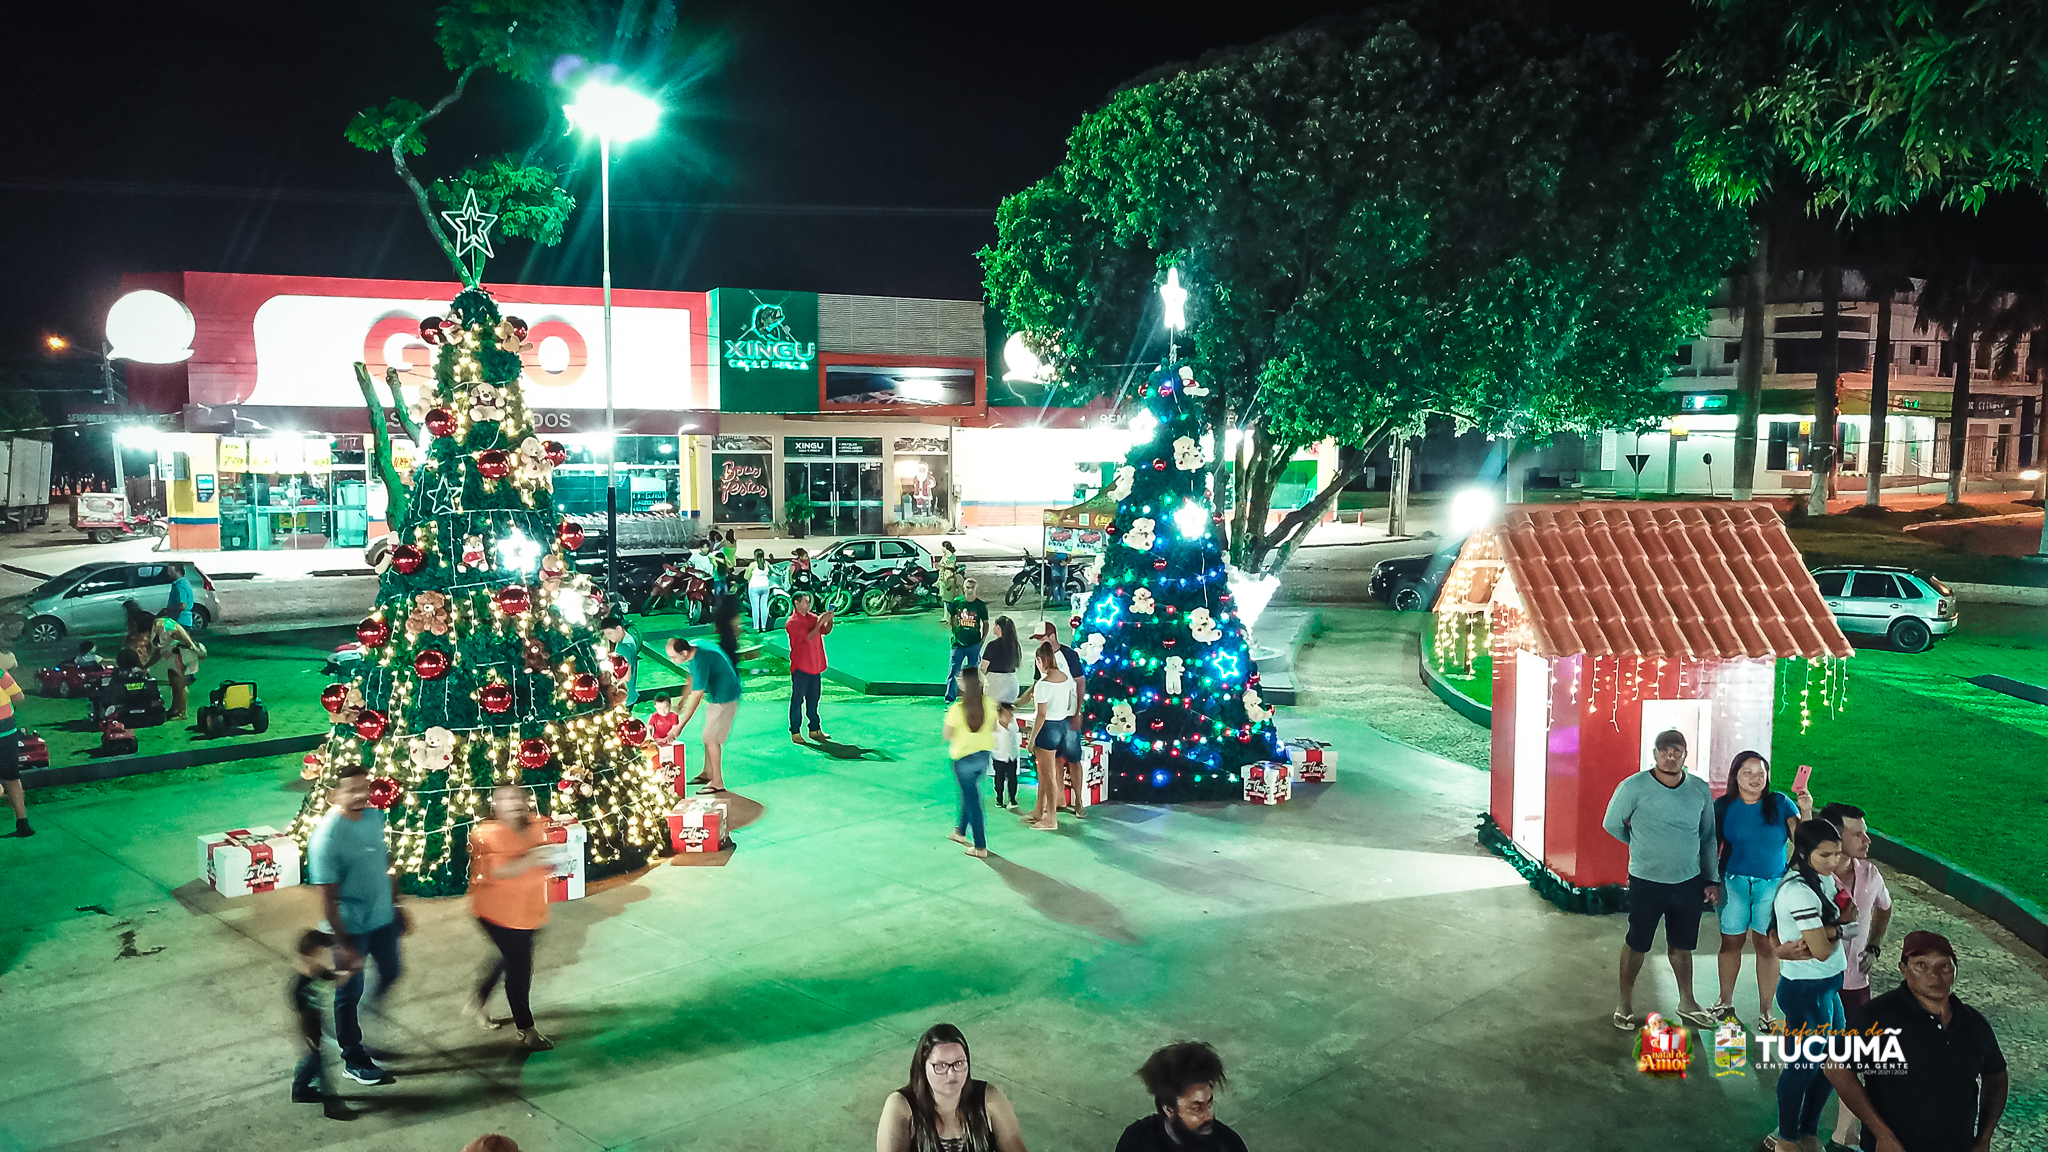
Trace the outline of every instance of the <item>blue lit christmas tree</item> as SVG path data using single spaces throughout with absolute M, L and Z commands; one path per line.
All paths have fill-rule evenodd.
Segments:
M 1157 374 L 1141 394 L 1152 425 L 1150 437 L 1130 450 L 1111 490 L 1118 503 L 1099 577 L 1075 632 L 1087 672 L 1086 729 L 1091 738 L 1113 742 L 1108 789 L 1113 800 L 1158 801 L 1241 798 L 1240 767 L 1278 757 L 1279 737 L 1258 691 L 1256 669 L 1229 585 L 1215 515 L 1205 490 L 1203 388 L 1188 368 Z

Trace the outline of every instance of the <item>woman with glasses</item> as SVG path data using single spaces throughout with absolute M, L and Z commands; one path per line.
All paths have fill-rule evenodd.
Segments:
M 933 1025 L 921 1038 L 914 1053 L 909 1082 L 887 1098 L 876 1136 L 876 1152 L 1025 1152 L 1026 1147 L 1013 1108 L 1000 1089 L 970 1076 L 970 1058 L 964 1035 L 950 1023 Z

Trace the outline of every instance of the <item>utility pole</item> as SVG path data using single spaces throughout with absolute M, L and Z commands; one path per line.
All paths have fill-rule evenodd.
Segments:
M 1397 436 L 1390 450 L 1390 492 L 1388 536 L 1406 536 L 1408 499 L 1412 462 L 1412 450 L 1410 437 Z

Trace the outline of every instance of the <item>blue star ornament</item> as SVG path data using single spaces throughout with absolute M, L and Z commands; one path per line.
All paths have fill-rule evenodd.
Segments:
M 478 250 L 487 258 L 495 257 L 487 233 L 499 215 L 481 211 L 474 189 L 468 189 L 461 212 L 445 211 L 441 214 L 456 231 L 455 245 L 457 258 L 461 258 L 473 250 Z

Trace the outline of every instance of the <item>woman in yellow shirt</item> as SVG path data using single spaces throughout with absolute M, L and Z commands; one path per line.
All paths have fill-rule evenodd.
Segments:
M 17 837 L 27 837 L 34 834 L 26 816 L 25 796 L 20 777 L 19 757 L 20 737 L 13 705 L 26 695 L 12 677 L 10 672 L 18 665 L 12 652 L 0 651 L 0 785 L 17 818 Z
M 984 817 L 979 794 L 979 779 L 990 770 L 997 718 L 994 703 L 985 697 L 979 669 L 970 664 L 962 667 L 959 673 L 959 697 L 946 711 L 942 731 L 948 742 L 955 776 L 961 791 L 960 817 L 950 838 L 958 843 L 970 844 L 966 832 L 972 827 L 972 841 L 965 854 L 979 858 L 986 858 Z

